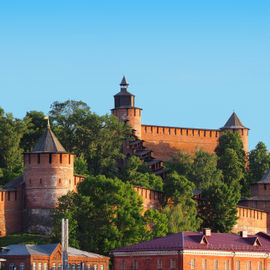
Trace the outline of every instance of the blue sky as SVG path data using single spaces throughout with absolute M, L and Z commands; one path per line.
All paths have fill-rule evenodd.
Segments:
M 249 144 L 251 150 L 261 140 L 270 148 L 269 102 L 270 76 L 270 1 L 229 1 L 157 1 L 87 1 L 77 0 L 15 1 L 11 0 L 0 2 L 0 105 L 7 112 L 12 112 L 17 118 L 22 118 L 28 110 L 37 110 L 47 113 L 52 102 L 70 99 L 81 100 L 87 103 L 93 111 L 99 114 L 109 113 L 113 105 L 113 95 L 118 92 L 122 75 L 125 74 L 130 85 L 129 90 L 136 95 L 136 106 L 143 108 L 142 119 L 143 124 L 206 128 L 218 128 L 224 125 L 234 109 L 245 126 L 250 128 Z

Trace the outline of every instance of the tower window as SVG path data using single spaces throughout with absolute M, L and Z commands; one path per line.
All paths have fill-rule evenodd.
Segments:
M 61 179 L 59 179 L 59 184 L 61 184 Z
M 40 164 L 40 154 L 38 154 L 37 159 L 38 164 Z
M 62 154 L 60 154 L 60 163 L 62 163 Z
M 17 191 L 15 191 L 14 195 L 15 193 L 15 200 L 17 200 Z
M 29 159 L 28 160 L 30 165 L 31 163 L 31 155 L 29 153 Z
M 29 179 L 29 184 L 31 184 L 31 179 Z
M 10 201 L 10 191 L 8 191 L 8 201 Z
M 51 165 L 52 161 L 52 154 L 50 152 L 49 157 L 49 162 Z
M 40 177 L 40 184 L 42 184 L 42 179 Z
M 71 155 L 69 153 L 69 165 L 71 161 Z

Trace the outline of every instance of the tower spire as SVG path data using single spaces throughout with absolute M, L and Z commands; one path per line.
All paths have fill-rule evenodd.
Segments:
M 128 87 L 129 84 L 127 83 L 125 75 L 124 74 L 121 82 L 120 84 L 121 88 L 123 86 Z

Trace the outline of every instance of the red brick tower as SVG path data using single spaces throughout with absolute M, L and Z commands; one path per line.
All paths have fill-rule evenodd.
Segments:
M 248 153 L 248 134 L 249 128 L 246 128 L 242 123 L 234 111 L 233 113 L 225 124 L 221 129 L 221 131 L 229 130 L 234 131 L 238 131 L 242 139 L 245 153 Z
M 140 140 L 141 136 L 141 113 L 142 109 L 138 108 L 135 107 L 135 96 L 126 90 L 128 90 L 128 84 L 124 75 L 123 78 L 120 84 L 121 91 L 117 94 L 114 96 L 115 108 L 111 110 L 113 115 L 115 115 L 121 121 L 127 122 L 127 123 L 134 131 L 134 133 Z
M 51 219 L 51 211 L 56 207 L 58 198 L 66 194 L 69 190 L 73 190 L 74 186 L 73 184 L 74 178 L 73 171 L 74 155 L 67 152 L 58 140 L 48 125 L 48 128 L 31 152 L 24 154 L 24 171 L 25 193 L 25 204 L 24 227 L 25 230 L 32 233 L 40 233 L 45 234 L 50 233 Z

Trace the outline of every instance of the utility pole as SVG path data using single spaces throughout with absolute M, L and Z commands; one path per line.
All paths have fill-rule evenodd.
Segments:
M 62 269 L 64 270 L 68 270 L 68 219 L 62 219 Z

